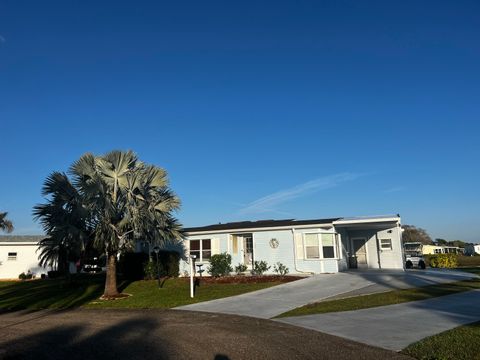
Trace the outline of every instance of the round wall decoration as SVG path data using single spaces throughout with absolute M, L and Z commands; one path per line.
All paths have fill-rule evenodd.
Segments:
M 275 249 L 279 246 L 279 242 L 276 238 L 272 238 L 269 243 L 271 248 Z

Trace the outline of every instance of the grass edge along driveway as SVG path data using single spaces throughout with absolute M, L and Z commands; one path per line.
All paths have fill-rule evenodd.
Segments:
M 461 326 L 421 340 L 410 345 L 400 353 L 411 356 L 417 359 L 442 359 L 463 360 L 480 359 L 480 354 L 478 350 L 478 341 L 480 338 L 480 322 L 476 322 L 471 324 Z
M 356 310 L 416 301 L 478 289 L 480 289 L 480 280 L 476 279 L 472 280 L 465 280 L 451 283 L 437 284 L 423 287 L 407 289 L 397 290 L 373 294 L 356 296 L 347 298 L 327 301 L 323 301 L 306 305 L 289 311 L 276 316 L 275 318 L 307 315 Z

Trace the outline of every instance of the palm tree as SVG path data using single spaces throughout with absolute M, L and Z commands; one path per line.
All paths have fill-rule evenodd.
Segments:
M 14 227 L 12 222 L 6 218 L 8 214 L 7 212 L 0 212 L 0 230 L 10 233 L 14 230 Z
M 57 270 L 63 273 L 68 273 L 69 269 L 68 263 L 69 257 L 79 258 L 84 251 L 89 240 L 89 234 L 92 230 L 89 224 L 89 214 L 88 209 L 84 206 L 82 197 L 70 181 L 65 173 L 54 172 L 46 178 L 41 194 L 47 198 L 47 203 L 36 205 L 33 210 L 34 219 L 40 221 L 44 231 L 49 237 L 39 242 L 39 255 L 40 265 L 44 266 L 57 264 Z
M 82 198 L 85 206 L 91 215 L 91 221 L 95 228 L 94 243 L 96 248 L 107 255 L 107 270 L 104 297 L 109 298 L 118 296 L 116 277 L 116 266 L 119 253 L 132 249 L 136 239 L 147 236 L 158 244 L 167 239 L 179 239 L 183 237 L 178 221 L 170 214 L 179 208 L 179 200 L 168 187 L 167 173 L 163 169 L 142 163 L 132 151 L 113 151 L 103 156 L 95 156 L 89 153 L 84 155 L 72 165 L 70 171 L 72 175 L 74 184 Z

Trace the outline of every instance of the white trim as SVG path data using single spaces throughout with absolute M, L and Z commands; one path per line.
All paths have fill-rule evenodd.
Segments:
M 389 218 L 369 218 L 363 219 L 341 220 L 333 221 L 333 225 L 356 224 L 367 223 L 388 222 L 396 222 L 400 221 L 400 217 L 393 217 Z

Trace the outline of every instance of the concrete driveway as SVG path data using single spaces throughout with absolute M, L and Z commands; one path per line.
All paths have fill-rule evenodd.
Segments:
M 475 275 L 462 272 L 442 270 L 407 271 L 371 270 L 369 271 L 354 271 L 317 275 L 297 281 L 237 296 L 189 305 L 176 308 L 177 309 L 239 315 L 268 319 L 274 317 L 282 313 L 304 305 L 326 299 L 392 290 L 422 286 L 445 282 L 457 281 L 475 277 Z
M 360 310 L 285 318 L 275 320 L 282 322 L 339 336 L 364 343 L 396 351 L 400 350 L 412 343 L 422 339 L 464 324 L 480 321 L 480 290 L 466 292 L 419 301 Z

